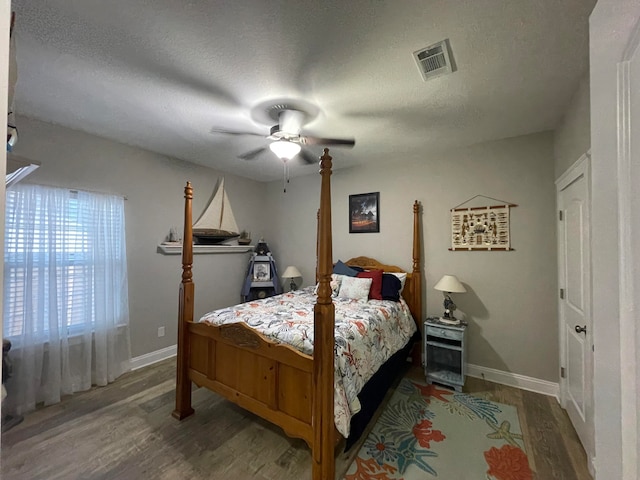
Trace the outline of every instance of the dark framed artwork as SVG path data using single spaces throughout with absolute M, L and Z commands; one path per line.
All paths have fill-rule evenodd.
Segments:
M 349 195 L 349 233 L 376 233 L 380 231 L 380 215 L 379 192 L 374 192 L 370 193 Z

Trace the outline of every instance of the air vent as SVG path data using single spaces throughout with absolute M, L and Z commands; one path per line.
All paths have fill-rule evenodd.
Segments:
M 448 39 L 438 43 L 417 51 L 413 53 L 415 59 L 421 74 L 425 81 L 439 75 L 452 73 L 456 70 L 451 51 Z

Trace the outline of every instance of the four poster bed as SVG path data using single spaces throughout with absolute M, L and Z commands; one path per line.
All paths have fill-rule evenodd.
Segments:
M 381 320 L 375 323 L 376 342 L 388 344 L 398 341 L 405 345 L 390 355 L 372 376 L 366 376 L 366 382 L 359 391 L 363 401 L 361 412 L 339 422 L 342 408 L 338 400 L 338 352 L 343 342 L 336 332 L 346 329 L 342 302 L 332 296 L 332 252 L 330 179 L 332 159 L 326 148 L 320 160 L 321 188 L 318 227 L 317 292 L 311 294 L 315 304 L 308 307 L 308 312 L 300 314 L 302 307 L 293 307 L 299 315 L 308 315 L 309 320 L 297 339 L 307 348 L 297 349 L 249 326 L 255 324 L 271 325 L 256 315 L 256 323 L 250 320 L 224 324 L 224 315 L 242 318 L 248 308 L 258 307 L 260 301 L 207 314 L 200 322 L 194 320 L 194 285 L 192 279 L 192 188 L 189 182 L 185 188 L 185 208 L 182 267 L 179 307 L 176 407 L 172 415 L 180 420 L 194 413 L 191 403 L 191 383 L 205 387 L 280 427 L 290 436 L 302 438 L 311 448 L 314 480 L 334 479 L 335 473 L 335 448 L 341 434 L 359 435 L 383 397 L 400 364 L 404 362 L 418 335 L 422 309 L 419 209 L 417 200 L 413 206 L 413 263 L 411 272 L 407 272 L 402 295 L 403 300 L 390 307 L 386 301 L 365 302 L 370 310 L 381 306 Z M 396 321 L 404 333 L 404 340 L 390 339 L 378 340 L 378 334 L 385 323 L 396 323 L 391 314 L 397 310 L 400 317 L 409 317 L 410 329 L 404 320 Z M 399 267 L 382 264 L 371 258 L 356 257 L 345 264 L 367 270 L 382 270 L 386 272 L 403 272 Z M 277 317 L 288 302 L 305 294 L 295 292 L 268 299 L 265 303 L 276 309 L 270 312 Z M 365 398 L 374 399 L 373 405 L 363 403 Z M 359 332 L 349 331 L 346 336 L 357 336 Z M 334 411 L 334 392 L 336 396 L 337 416 Z M 214 324 L 215 318 L 220 317 L 223 324 Z M 363 321 L 358 321 L 356 330 L 362 329 Z M 345 390 L 353 389 L 344 383 Z M 295 329 L 287 328 L 288 335 Z

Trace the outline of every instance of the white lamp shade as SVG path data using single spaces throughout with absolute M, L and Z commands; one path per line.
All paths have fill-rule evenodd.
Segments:
M 282 275 L 282 278 L 290 278 L 288 279 L 294 278 L 298 278 L 302 277 L 302 276 L 299 270 L 294 266 L 288 266 Z
M 300 152 L 301 148 L 299 144 L 289 141 L 285 140 L 281 140 L 270 143 L 269 147 L 273 153 L 281 159 L 285 159 L 289 160 L 295 156 Z
M 455 275 L 444 275 L 434 287 L 436 290 L 445 292 L 454 293 L 465 293 L 466 289 L 465 288 Z

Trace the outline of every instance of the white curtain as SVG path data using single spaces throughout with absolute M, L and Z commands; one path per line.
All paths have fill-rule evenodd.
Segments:
M 111 382 L 130 368 L 130 352 L 127 273 L 124 219 L 124 202 L 121 197 L 35 185 L 19 184 L 7 191 L 4 264 L 4 337 L 12 342 L 11 352 L 12 376 L 6 384 L 8 393 L 2 410 L 18 414 L 34 409 L 37 403 L 52 404 L 60 401 L 61 396 Z

